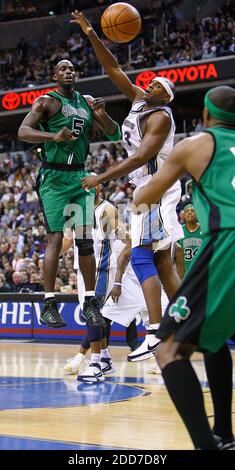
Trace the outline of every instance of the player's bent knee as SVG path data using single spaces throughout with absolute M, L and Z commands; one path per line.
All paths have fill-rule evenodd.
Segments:
M 189 359 L 191 355 L 195 348 L 193 345 L 186 344 L 175 342 L 171 340 L 169 341 L 168 340 L 160 342 L 155 352 L 156 361 L 161 369 L 162 369 L 172 362 L 185 359 Z
M 88 325 L 87 326 L 87 336 L 89 343 L 98 342 L 100 342 L 102 339 L 102 328 L 100 327 L 92 327 Z
M 173 359 L 168 356 L 168 348 L 166 343 L 162 342 L 160 342 L 154 353 L 157 363 L 162 370 L 167 364 L 168 362 L 168 359 L 170 363 Z
M 162 369 L 167 365 L 177 359 L 177 348 L 173 347 L 172 349 L 172 345 L 168 340 L 160 342 L 155 351 L 155 357 L 158 364 L 161 369 Z
M 141 284 L 149 278 L 158 275 L 154 262 L 154 255 L 152 250 L 142 247 L 134 247 L 136 248 L 132 248 L 131 257 L 131 264 L 134 271 L 140 284 Z

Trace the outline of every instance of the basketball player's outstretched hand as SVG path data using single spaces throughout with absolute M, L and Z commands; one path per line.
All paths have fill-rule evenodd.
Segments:
M 84 15 L 84 14 L 80 12 L 77 10 L 74 11 L 76 12 L 72 12 L 71 15 L 73 19 L 69 21 L 72 23 L 74 23 L 79 24 L 84 33 L 87 35 L 93 30 L 92 26 Z
M 95 176 L 88 176 L 82 179 L 82 185 L 83 189 L 89 190 L 90 188 L 95 187 L 98 185 L 98 181 L 96 180 L 99 179 Z

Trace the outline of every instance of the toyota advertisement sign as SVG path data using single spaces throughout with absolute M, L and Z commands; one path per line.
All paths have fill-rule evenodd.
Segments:
M 195 62 L 191 62 L 187 64 L 177 64 L 159 69 L 155 68 L 151 70 L 132 71 L 127 73 L 131 81 L 143 89 L 146 89 L 153 78 L 157 76 L 165 77 L 171 80 L 177 87 L 184 86 L 188 86 L 190 90 L 193 90 L 195 84 L 206 84 L 226 80 L 230 80 L 234 79 L 235 61 L 235 57 L 224 57 L 226 58 L 214 59 L 211 61 Z M 18 90 L 12 90 L 0 93 L 0 112 L 3 113 L 23 112 L 29 110 L 37 97 L 56 89 L 55 84 Z M 78 89 L 83 94 L 89 93 L 95 97 L 100 96 L 104 97 L 113 95 L 114 96 L 120 93 L 107 76 L 103 76 L 81 79 L 78 84 Z

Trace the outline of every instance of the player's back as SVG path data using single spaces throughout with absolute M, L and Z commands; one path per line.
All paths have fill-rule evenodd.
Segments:
M 207 130 L 213 137 L 215 142 L 214 151 L 210 163 L 205 170 L 200 179 L 199 183 L 194 182 L 193 187 L 193 199 L 203 233 L 214 232 L 223 229 L 235 229 L 235 129 L 231 129 L 223 127 L 214 127 Z

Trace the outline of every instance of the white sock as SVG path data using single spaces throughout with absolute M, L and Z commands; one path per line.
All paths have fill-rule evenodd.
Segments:
M 153 323 L 149 324 L 146 328 L 146 329 L 148 332 L 152 330 L 157 330 L 159 328 L 160 324 L 161 323 L 151 324 Z
M 100 354 L 96 353 L 92 353 L 91 356 L 91 363 L 99 363 L 100 361 Z
M 45 299 L 50 298 L 54 298 L 55 297 L 55 293 L 53 292 L 49 292 L 45 293 Z
M 94 297 L 95 295 L 95 291 L 86 291 L 85 296 L 89 296 L 90 298 L 90 296 Z
M 101 358 L 110 359 L 111 359 L 111 356 L 108 348 L 104 349 L 101 349 Z

